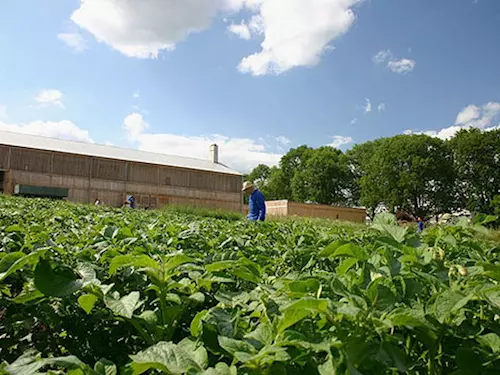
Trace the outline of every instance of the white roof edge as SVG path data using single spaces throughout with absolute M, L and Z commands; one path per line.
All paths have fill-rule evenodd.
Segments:
M 73 141 L 13 132 L 0 130 L 0 145 L 12 146 L 49 151 L 66 153 L 85 156 L 90 156 L 118 160 L 174 167 L 241 176 L 242 174 L 220 163 L 213 163 L 209 160 L 199 159 L 138 150 L 78 141 Z

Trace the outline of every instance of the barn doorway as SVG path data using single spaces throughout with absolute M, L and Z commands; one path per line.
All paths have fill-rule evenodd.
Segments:
M 6 172 L 4 170 L 0 170 L 0 194 L 3 194 L 5 189 L 6 176 Z

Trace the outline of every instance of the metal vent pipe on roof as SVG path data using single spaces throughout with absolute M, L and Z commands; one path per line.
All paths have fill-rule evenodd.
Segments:
M 216 144 L 212 144 L 210 147 L 210 158 L 211 162 L 216 164 L 219 163 L 219 152 L 218 147 Z

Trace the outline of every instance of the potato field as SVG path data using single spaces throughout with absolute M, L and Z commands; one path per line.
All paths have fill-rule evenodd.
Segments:
M 496 234 L 481 226 L 460 222 L 453 226 L 433 227 L 418 235 L 414 229 L 398 226 L 390 215 L 379 216 L 370 227 L 331 222 L 290 220 L 249 223 L 242 219 L 197 216 L 189 213 L 114 209 L 39 200 L 0 197 L 0 374 L 18 375 L 49 374 L 110 375 L 120 374 L 261 375 L 376 375 L 381 374 L 500 375 L 500 245 Z

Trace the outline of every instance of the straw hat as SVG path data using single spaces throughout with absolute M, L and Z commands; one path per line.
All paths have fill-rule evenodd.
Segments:
M 254 187 L 253 183 L 248 181 L 245 181 L 243 185 L 242 191 L 246 191 L 249 190 L 249 189 Z

